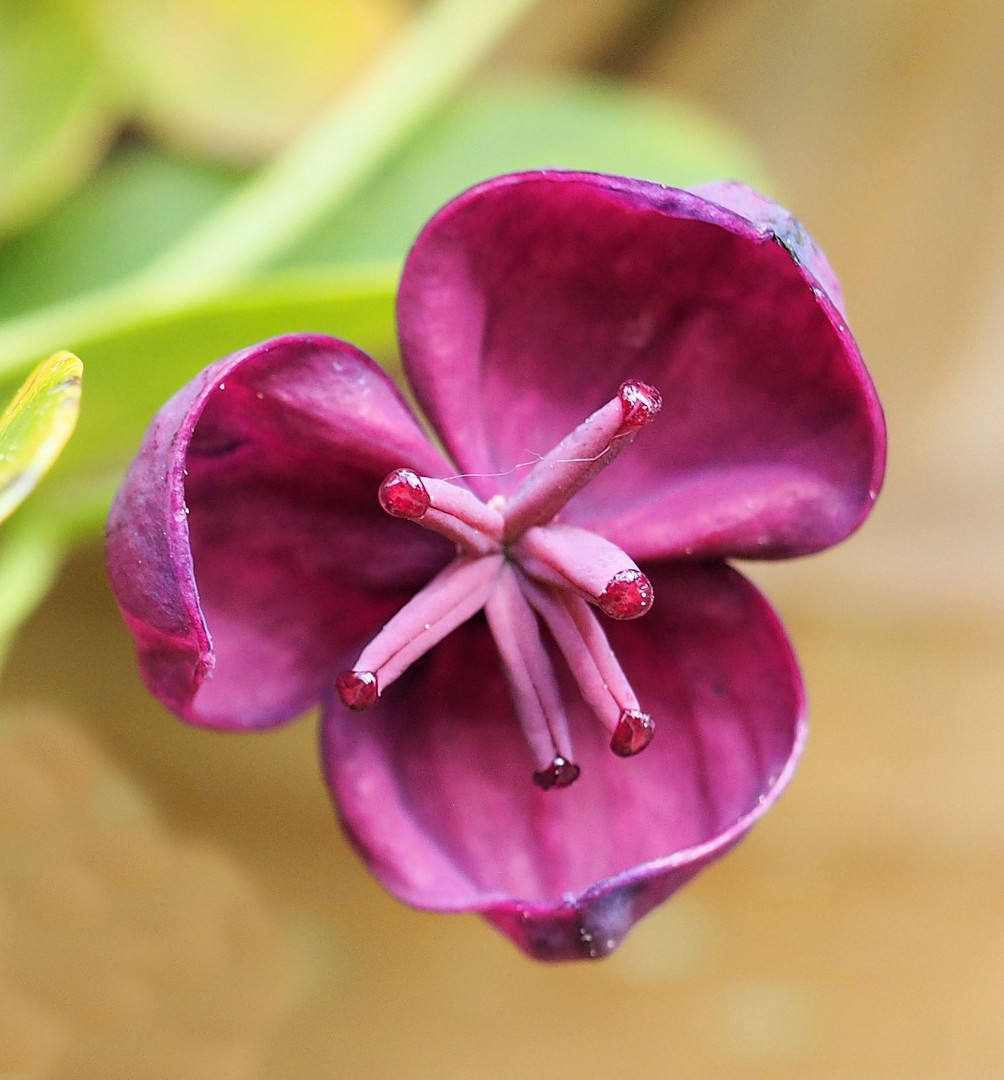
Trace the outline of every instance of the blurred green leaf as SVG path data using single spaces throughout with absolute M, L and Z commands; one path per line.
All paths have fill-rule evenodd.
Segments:
M 0 521 L 4 521 L 28 496 L 62 451 L 75 427 L 79 411 L 82 365 L 78 358 L 64 351 L 51 357 L 37 366 L 0 417 Z M 0 664 L 4 659 L 16 630 L 40 602 L 54 580 L 74 531 L 69 525 L 70 507 L 78 505 L 73 499 L 59 500 L 56 513 L 51 512 L 53 504 L 37 513 L 22 513 L 0 531 Z
M 60 352 L 38 365 L 14 396 L 0 417 L 0 522 L 4 521 L 24 500 L 60 455 L 76 425 L 80 407 L 82 365 L 77 357 L 67 352 Z
M 44 483 L 22 510 L 0 530 L 0 667 L 4 661 L 18 629 L 44 598 L 57 576 L 64 560 L 75 543 L 99 536 L 112 498 L 120 477 L 118 471 L 86 476 L 73 476 Z
M 165 144 L 217 160 L 251 162 L 275 152 L 305 127 L 370 59 L 375 51 L 403 21 L 411 5 L 403 0 L 169 0 L 80 0 L 92 18 L 92 29 L 111 67 L 128 94 L 139 122 Z
M 95 163 L 110 137 L 115 118 L 103 85 L 100 64 L 75 5 L 68 0 L 6 0 L 0 4 L 0 218 L 0 236 L 21 227 L 44 212 L 74 186 Z
M 48 521 L 34 517 L 23 522 L 17 519 L 0 534 L 0 666 L 4 662 L 17 630 L 42 600 L 55 580 L 66 552 L 66 545 Z
M 449 199 L 475 182 L 508 172 L 554 167 L 588 170 L 640 177 L 682 187 L 720 178 L 741 179 L 763 187 L 764 171 L 750 147 L 723 125 L 692 106 L 614 84 L 567 79 L 558 80 L 522 79 L 486 85 L 454 100 L 336 214 L 320 224 L 282 260 L 283 265 L 304 265 L 383 258 L 401 258 L 426 220 Z
M 122 469 L 135 450 L 155 411 L 176 391 L 206 365 L 227 354 L 264 338 L 295 331 L 316 331 L 344 337 L 382 359 L 392 359 L 396 353 L 393 304 L 398 272 L 396 264 L 365 268 L 277 274 L 228 295 L 155 313 L 141 312 L 113 332 L 74 340 L 74 347 L 85 357 L 88 371 L 87 402 L 75 437 L 58 465 L 58 477 L 78 477 L 109 469 Z M 0 394 L 8 383 L 0 381 Z
M 7 318 L 116 281 L 143 267 L 234 191 L 244 177 L 242 173 L 175 157 L 135 144 L 115 153 L 76 191 L 42 221 L 0 245 L 0 317 Z

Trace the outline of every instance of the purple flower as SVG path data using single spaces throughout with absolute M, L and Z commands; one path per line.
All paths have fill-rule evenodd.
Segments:
M 151 691 L 183 718 L 210 727 L 247 730 L 282 723 L 321 701 L 323 763 L 346 831 L 373 872 L 399 898 L 424 909 L 480 912 L 533 957 L 556 959 L 606 955 L 641 916 L 735 844 L 773 802 L 791 776 L 806 733 L 801 676 L 782 626 L 762 596 L 724 558 L 780 559 L 821 550 L 849 535 L 868 513 L 882 480 L 885 438 L 880 408 L 843 314 L 838 286 L 824 258 L 788 213 L 739 184 L 715 184 L 689 192 L 611 176 L 549 172 L 500 177 L 457 197 L 426 226 L 406 262 L 397 310 L 405 372 L 442 453 L 378 365 L 350 344 L 317 335 L 292 335 L 255 346 L 210 366 L 160 411 L 119 494 L 109 522 L 109 571 Z

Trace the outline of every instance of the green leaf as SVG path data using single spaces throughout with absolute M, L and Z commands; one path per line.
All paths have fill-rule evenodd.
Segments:
M 751 149 L 729 129 L 690 105 L 608 83 L 564 80 L 521 79 L 487 85 L 452 101 L 335 215 L 322 222 L 282 260 L 285 266 L 386 258 L 401 258 L 425 221 L 445 202 L 475 182 L 508 172 L 559 167 L 642 177 L 677 186 L 688 186 L 718 178 L 741 179 L 763 188 L 763 170 Z
M 10 317 L 122 279 L 141 268 L 180 237 L 236 189 L 243 174 L 168 155 L 140 145 L 131 145 L 112 155 L 85 183 L 42 221 L 0 245 L 0 318 Z
M 346 338 L 381 359 L 391 359 L 396 354 L 393 305 L 398 272 L 396 264 L 319 272 L 278 274 L 227 295 L 156 312 L 142 312 L 112 332 L 73 340 L 87 364 L 87 402 L 76 435 L 57 467 L 58 478 L 81 477 L 111 469 L 121 472 L 135 451 L 154 413 L 169 397 L 206 365 L 229 353 L 266 338 L 293 331 L 315 331 Z
M 56 578 L 64 560 L 75 543 L 100 535 L 110 502 L 120 478 L 117 473 L 84 477 L 72 477 L 53 483 L 51 479 L 40 488 L 25 507 L 0 531 L 0 666 L 4 662 L 17 630 L 44 598 Z
M 23 522 L 18 518 L 0 534 L 0 666 L 4 662 L 17 630 L 43 599 L 54 582 L 67 550 L 66 545 L 47 521 L 34 517 Z
M 82 365 L 77 356 L 61 351 L 38 365 L 16 394 L 0 417 L 0 522 L 4 521 L 24 500 L 60 455 L 76 425 L 80 407 Z
M 0 4 L 0 224 L 0 235 L 13 231 L 41 215 L 83 178 L 100 156 L 111 134 L 115 119 L 103 86 L 100 63 L 74 5 L 68 0 L 23 0 Z
M 363 67 L 403 20 L 408 9 L 403 0 L 245 0 L 240 3 L 199 0 L 85 0 L 94 30 L 114 71 L 128 91 L 139 122 L 167 144 L 213 159 L 246 162 L 260 159 L 284 146 Z

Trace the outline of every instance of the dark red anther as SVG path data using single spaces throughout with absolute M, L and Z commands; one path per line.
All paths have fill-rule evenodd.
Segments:
M 548 767 L 533 774 L 533 782 L 543 790 L 549 790 L 553 788 L 564 788 L 569 786 L 577 780 L 580 774 L 579 766 L 558 755 Z
M 379 689 L 376 675 L 372 672 L 348 670 L 338 676 L 335 682 L 336 689 L 343 704 L 352 711 L 363 711 L 375 704 L 379 696 Z
M 413 520 L 420 519 L 430 507 L 431 499 L 421 479 L 414 471 L 402 468 L 393 471 L 384 479 L 380 486 L 378 496 L 382 507 L 391 516 Z
M 623 710 L 610 742 L 610 749 L 616 754 L 623 757 L 633 756 L 647 747 L 653 738 L 655 730 L 654 720 L 648 714 L 635 710 Z
M 618 392 L 622 404 L 624 426 L 630 428 L 641 428 L 652 420 L 661 409 L 662 401 L 660 393 L 654 387 L 639 381 L 631 380 L 623 383 Z
M 603 592 L 598 599 L 598 606 L 609 617 L 619 620 L 630 620 L 645 614 L 652 606 L 654 599 L 654 593 L 651 583 L 644 573 L 636 569 L 626 569 L 617 573 L 611 578 Z

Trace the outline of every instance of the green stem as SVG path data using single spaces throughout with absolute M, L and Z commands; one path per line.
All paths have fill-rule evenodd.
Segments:
M 534 0 L 435 0 L 350 92 L 303 139 L 246 185 L 227 206 L 142 274 L 144 282 L 183 288 L 233 282 L 274 258 L 309 229 L 310 225 L 356 188 L 421 121 L 466 78 L 493 45 L 530 6 Z
M 388 51 L 312 129 L 266 166 L 228 202 L 153 263 L 128 280 L 11 321 L 0 330 L 0 374 L 61 347 L 73 348 L 75 340 L 113 330 L 120 321 L 133 319 L 138 309 L 179 303 L 227 290 L 276 258 L 309 230 L 310 226 L 355 191 L 426 116 L 472 73 L 480 61 L 530 7 L 535 0 L 430 0 Z

